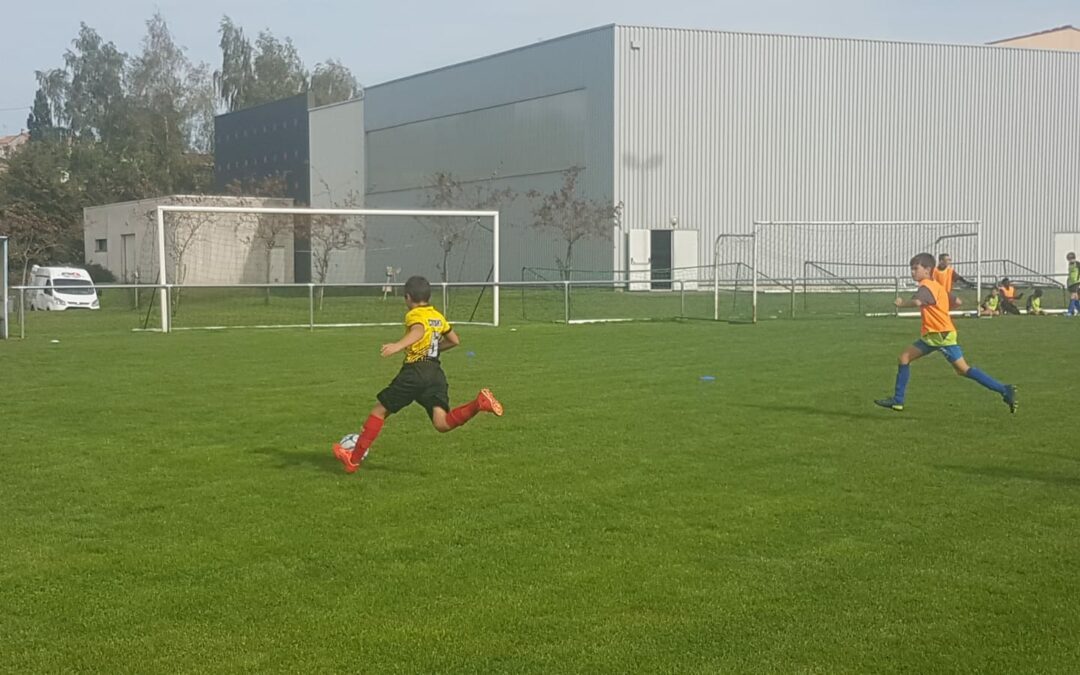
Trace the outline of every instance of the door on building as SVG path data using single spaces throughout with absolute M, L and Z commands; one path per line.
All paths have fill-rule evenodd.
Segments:
M 688 291 L 698 291 L 698 280 L 701 276 L 699 268 L 699 232 L 695 230 L 672 230 L 672 252 L 673 266 L 675 270 L 674 278 L 682 280 L 681 288 Z
M 1065 256 L 1070 252 L 1074 252 L 1080 257 L 1080 232 L 1063 232 L 1054 234 L 1054 271 L 1055 275 L 1066 275 L 1068 271 L 1068 264 Z M 1065 284 L 1065 276 L 1057 279 Z
M 136 255 L 134 234 L 121 234 L 122 253 L 121 270 L 121 278 L 123 283 L 137 283 Z
M 670 290 L 674 287 L 690 290 L 697 290 L 698 266 L 698 248 L 699 234 L 697 230 L 681 230 L 665 229 L 647 230 L 629 230 L 627 237 L 629 281 L 629 291 L 656 290 Z M 676 286 L 673 282 L 676 278 L 683 283 Z
M 672 230 L 652 230 L 650 238 L 650 251 L 651 290 L 671 290 L 673 253 L 672 248 Z
M 650 286 L 649 281 L 651 262 L 650 257 L 651 239 L 651 230 L 631 230 L 627 232 L 628 242 L 627 246 L 629 258 L 628 266 L 629 278 L 629 291 L 640 291 L 649 290 Z

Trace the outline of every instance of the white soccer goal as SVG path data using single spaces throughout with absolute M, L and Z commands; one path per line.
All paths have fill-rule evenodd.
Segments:
M 752 321 L 798 311 L 827 314 L 892 315 L 892 298 L 912 287 L 908 262 L 913 255 L 923 252 L 934 254 L 950 253 L 956 267 L 974 271 L 975 298 L 981 297 L 982 240 L 980 222 L 975 220 L 942 220 L 933 221 L 755 221 L 751 239 Z M 764 313 L 765 300 L 778 294 L 789 296 L 790 300 L 772 301 Z M 809 309 L 812 302 L 817 311 Z
M 199 328 L 353 326 L 399 324 L 403 311 L 401 286 L 410 275 L 426 276 L 433 285 L 432 301 L 454 322 L 499 325 L 499 214 L 493 211 L 408 210 L 190 205 L 157 206 L 153 248 L 152 275 L 163 287 L 158 297 L 162 331 Z

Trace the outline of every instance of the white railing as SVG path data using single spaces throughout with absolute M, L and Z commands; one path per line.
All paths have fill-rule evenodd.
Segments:
M 696 279 L 668 278 L 479 282 L 437 282 L 432 285 L 434 301 L 453 323 L 498 326 L 499 316 L 476 315 L 485 295 L 499 289 L 519 292 L 504 297 L 504 313 L 518 302 L 521 315 L 510 319 L 571 324 L 662 319 L 721 319 L 720 296 L 732 299 L 732 319 L 740 296 L 747 303 L 756 284 L 757 292 L 767 297 L 787 296 L 783 313 L 787 319 L 818 312 L 808 307 L 808 300 L 829 302 L 827 298 L 846 293 L 854 297 L 854 309 L 846 306 L 844 312 L 872 316 L 906 316 L 891 306 L 891 297 L 900 297 L 916 290 L 910 277 L 883 275 L 834 279 L 815 277 L 778 279 L 733 277 L 728 279 L 702 277 Z M 155 332 L 236 328 L 322 328 L 401 325 L 403 283 L 372 282 L 341 284 L 282 284 L 278 283 L 220 284 L 102 284 L 95 286 L 106 308 L 94 311 L 113 316 L 127 310 L 136 325 L 131 330 Z M 18 299 L 19 336 L 25 338 L 29 295 L 44 290 L 38 286 L 14 286 L 9 289 Z M 161 309 L 153 304 L 163 297 L 171 310 L 166 328 L 149 323 Z M 1066 275 L 1013 275 L 1012 280 L 1045 285 Z M 131 291 L 131 302 L 115 302 L 116 291 Z M 631 283 L 652 285 L 654 291 L 631 291 Z M 688 311 L 688 300 L 694 299 L 696 311 Z M 491 304 L 483 304 L 484 312 L 490 311 Z

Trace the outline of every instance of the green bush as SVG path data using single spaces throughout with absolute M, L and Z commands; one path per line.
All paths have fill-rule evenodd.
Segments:
M 86 270 L 95 284 L 106 283 L 113 283 L 117 280 L 115 275 L 109 270 L 98 264 L 94 263 L 85 265 Z

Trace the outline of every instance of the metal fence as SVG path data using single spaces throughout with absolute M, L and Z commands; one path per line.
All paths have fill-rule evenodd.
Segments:
M 96 286 L 101 309 L 67 309 L 84 315 L 79 319 L 61 319 L 56 312 L 35 312 L 45 304 L 42 286 L 15 286 L 10 289 L 17 304 L 18 337 L 25 337 L 28 332 L 61 330 L 166 332 L 197 330 L 295 328 L 309 329 L 369 326 L 400 326 L 404 314 L 403 283 L 218 285 L 103 284 Z M 742 266 L 734 266 L 730 275 L 689 279 L 672 277 L 575 280 L 541 279 L 507 282 L 434 283 L 432 301 L 454 323 L 489 325 L 538 322 L 572 324 L 648 320 L 691 319 L 752 322 L 754 281 Z M 908 275 L 886 274 L 836 279 L 817 277 L 774 279 L 758 276 L 759 312 L 762 319 L 826 318 L 836 316 L 907 316 L 894 306 L 894 299 L 912 294 L 916 287 Z M 1047 308 L 1060 313 L 1067 303 L 1067 291 L 1054 274 L 1011 275 L 1018 286 L 1060 289 L 1062 310 L 1057 308 L 1056 292 L 1047 295 Z M 960 289 L 964 313 L 976 312 L 981 300 L 972 289 Z M 499 317 L 489 296 L 497 286 L 504 293 Z M 642 284 L 655 289 L 647 291 L 632 290 Z M 169 311 L 160 311 L 163 297 Z

